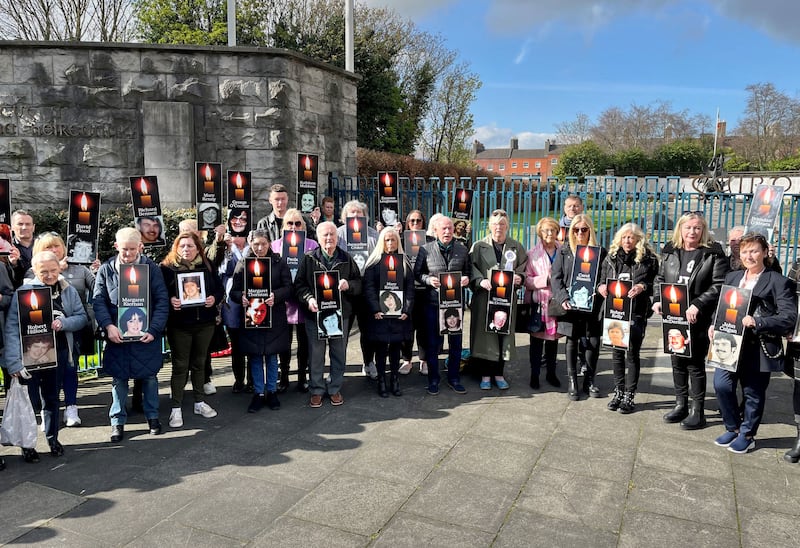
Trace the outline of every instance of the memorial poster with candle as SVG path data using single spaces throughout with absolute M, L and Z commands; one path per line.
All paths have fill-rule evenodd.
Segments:
M 202 272 L 183 272 L 177 274 L 176 279 L 177 287 L 177 291 L 181 307 L 188 307 L 205 306 L 206 296 L 205 278 Z
M 439 284 L 439 330 L 440 334 L 457 334 L 462 332 L 463 308 L 463 293 L 460 282 L 462 275 L 460 271 L 454 271 L 452 272 L 443 272 L 438 274 Z
M 596 282 L 599 271 L 599 266 L 600 248 L 596 246 L 591 246 L 577 245 L 569 288 L 570 298 L 570 305 L 577 310 L 591 312 L 593 308 Z
M 501 334 L 509 334 L 511 331 L 511 317 L 512 301 L 516 296 L 513 283 L 514 275 L 514 270 L 508 270 L 492 269 L 489 273 L 489 277 L 491 285 L 489 296 L 485 326 L 485 331 Z
M 632 281 L 625 280 L 608 279 L 606 283 L 608 295 L 605 301 L 602 339 L 602 343 L 605 347 L 627 350 L 629 345 L 631 306 L 632 300 L 627 296 L 632 287 Z
M 747 314 L 753 290 L 727 285 L 722 285 L 713 326 L 713 339 L 709 347 L 708 365 L 730 371 L 736 371 L 739 357 L 741 350 L 744 331 L 742 320 Z
M 235 236 L 247 236 L 253 225 L 252 212 L 251 208 L 252 198 L 251 173 L 243 171 L 235 171 L 229 170 L 227 173 L 227 191 L 228 215 L 228 232 Z
M 351 217 L 346 219 L 346 237 L 347 251 L 353 258 L 359 268 L 361 274 L 363 275 L 369 254 L 368 227 L 366 217 Z
M 390 254 L 384 253 L 381 260 L 381 267 L 379 273 L 380 281 L 379 304 L 381 312 L 388 316 L 399 316 L 402 314 L 403 302 L 403 292 L 405 277 L 404 260 L 404 256 L 400 254 Z
M 299 153 L 297 167 L 298 193 L 297 202 L 302 213 L 311 213 L 317 205 L 319 169 L 319 156 L 310 154 Z
M 414 265 L 420 248 L 427 243 L 426 238 L 426 232 L 423 230 L 403 230 L 404 244 L 404 250 L 412 266 Z
M 295 280 L 298 269 L 305 252 L 305 247 L 306 235 L 305 231 L 299 230 L 297 231 L 284 231 L 282 241 L 282 257 L 289 268 L 293 282 Z
M 659 290 L 662 315 L 663 349 L 665 353 L 679 355 L 683 357 L 692 357 L 692 352 L 689 323 L 685 316 L 689 305 L 687 284 L 676 284 L 662 283 Z
M 396 171 L 378 171 L 378 203 L 379 221 L 385 226 L 393 226 L 401 221 L 399 206 L 399 173 Z
M 339 287 L 339 271 L 315 271 L 315 293 L 318 309 L 317 317 L 318 339 L 326 339 L 340 338 L 344 337 L 341 298 Z
M 270 328 L 272 324 L 272 308 L 265 303 L 272 293 L 271 282 L 271 261 L 269 257 L 245 257 L 244 296 L 249 300 L 249 305 L 245 311 L 245 328 Z
M 146 248 L 153 247 L 162 247 L 166 245 L 164 223 L 160 203 L 160 197 L 158 187 L 158 181 L 156 176 L 139 176 L 130 178 L 133 208 L 133 213 L 135 225 L 142 235 L 142 242 Z
M 13 236 L 10 221 L 11 213 L 10 190 L 10 179 L 0 179 L 0 256 L 5 256 L 9 255 L 13 241 Z
M 56 358 L 55 333 L 52 328 L 53 316 L 53 306 L 50 287 L 31 289 L 21 289 L 17 291 L 19 318 L 20 337 L 22 348 L 22 364 L 29 370 L 35 370 L 55 367 L 57 363 Z
M 97 256 L 99 237 L 100 206 L 101 194 L 94 192 L 85 192 L 77 190 L 71 190 L 68 216 L 67 245 L 67 262 L 74 264 L 91 264 Z
M 756 187 L 745 225 L 745 233 L 752 232 L 757 232 L 763 234 L 770 242 L 772 239 L 775 221 L 780 214 L 783 202 L 783 198 L 785 189 L 781 186 L 766 184 L 761 184 Z
M 469 189 L 460 188 L 455 191 L 454 196 L 452 210 L 452 218 L 455 220 L 460 219 L 467 220 L 471 218 L 474 191 Z
M 149 314 L 149 268 L 147 264 L 127 264 L 120 266 L 119 276 L 118 297 L 117 301 L 118 311 L 117 325 L 122 335 L 122 341 L 138 341 L 147 329 Z M 129 323 L 137 318 L 142 321 L 142 325 L 138 326 L 137 322 Z
M 212 230 L 222 222 L 222 164 L 213 162 L 195 162 L 195 203 L 197 212 L 198 230 Z

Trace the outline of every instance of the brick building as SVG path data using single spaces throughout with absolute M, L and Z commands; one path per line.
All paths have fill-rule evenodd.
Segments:
M 554 141 L 546 140 L 543 149 L 519 149 L 519 143 L 517 138 L 511 138 L 509 148 L 486 149 L 483 144 L 476 140 L 473 144 L 472 156 L 476 165 L 489 172 L 494 176 L 500 176 L 507 177 L 517 175 L 521 176 L 538 175 L 545 179 L 550 176 L 558 164 L 559 158 L 565 147 L 564 145 L 557 145 Z

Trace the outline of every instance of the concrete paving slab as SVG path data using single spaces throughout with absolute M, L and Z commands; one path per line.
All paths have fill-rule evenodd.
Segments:
M 311 546 L 333 546 L 343 548 L 359 548 L 367 546 L 371 540 L 369 536 L 358 535 L 333 527 L 328 527 L 312 521 L 307 521 L 284 515 L 276 520 L 261 534 L 248 545 L 254 547 L 299 548 L 307 548 Z
M 450 525 L 435 520 L 400 512 L 392 520 L 381 532 L 372 545 L 373 547 L 416 548 L 423 546 L 434 548 L 451 548 L 457 546 L 490 546 L 494 537 L 493 534 L 457 525 Z
M 787 509 L 792 514 L 767 511 L 739 505 L 738 511 L 741 523 L 742 537 L 742 546 L 761 547 L 790 546 L 800 546 L 800 521 L 797 514 L 800 508 Z
M 736 501 L 733 487 L 730 481 L 704 476 L 694 476 L 687 473 L 672 472 L 661 469 L 637 465 L 632 478 L 628 504 L 631 509 L 676 517 L 682 519 L 733 529 L 737 528 Z
M 468 474 L 458 471 L 437 469 L 426 480 L 403 507 L 405 512 L 424 517 L 435 517 L 447 524 L 471 527 L 490 533 L 497 531 L 520 490 L 520 486 Z
M 3 494 L 3 510 L 0 514 L 0 543 L 8 543 L 32 530 L 46 524 L 52 519 L 64 513 L 85 503 L 87 499 L 30 482 L 25 482 L 10 489 Z
M 617 546 L 617 535 L 611 532 L 598 530 L 587 526 L 575 526 L 574 522 L 559 519 L 532 513 L 518 508 L 514 508 L 492 546 L 500 548 L 553 547 L 563 547 L 590 546 L 594 548 L 613 548 Z
M 443 469 L 460 471 L 465 473 L 492 479 L 496 479 L 510 484 L 521 485 L 529 476 L 542 449 L 520 444 L 477 436 L 467 435 L 457 443 L 440 464 Z
M 684 520 L 670 516 L 630 510 L 625 513 L 622 529 L 619 539 L 619 548 L 639 548 L 643 546 L 658 548 L 673 548 L 677 546 L 691 546 L 695 548 L 715 548 L 740 546 L 738 531 L 705 523 L 699 523 L 693 520 Z
M 201 529 L 188 526 L 182 523 L 171 520 L 165 520 L 155 526 L 126 546 L 132 548 L 146 548 L 156 546 L 189 546 L 203 548 L 243 547 L 242 542 L 236 539 L 220 536 Z
M 776 469 L 762 470 L 752 467 L 733 466 L 733 474 L 738 504 L 746 507 L 757 508 L 763 511 L 800 515 L 800 477 L 796 472 L 796 466 L 788 465 Z
M 642 436 L 641 444 L 638 450 L 637 463 L 643 466 L 658 468 L 692 476 L 706 476 L 719 479 L 730 480 L 731 476 L 729 461 L 730 452 L 713 444 L 714 437 L 708 433 L 707 438 L 701 441 L 692 440 L 681 431 L 669 427 L 673 425 L 665 425 L 664 430 L 659 433 L 654 430 L 645 429 Z
M 378 436 L 358 450 L 353 458 L 341 466 L 341 470 L 350 474 L 381 479 L 394 483 L 406 484 L 416 486 L 422 482 L 438 464 L 448 450 L 439 446 L 427 445 L 401 441 L 395 438 Z
M 289 509 L 287 514 L 293 517 L 339 529 L 360 535 L 369 536 L 375 535 L 397 511 L 413 492 L 414 487 L 345 473 L 336 472 L 327 478 L 324 482 Z
M 544 450 L 538 463 L 539 466 L 554 468 L 582 475 L 625 483 L 630 479 L 636 454 L 636 447 L 621 446 L 604 441 L 575 437 L 565 434 L 553 438 Z
M 476 422 L 471 431 L 476 435 L 488 438 L 542 447 L 552 436 L 554 426 L 560 419 L 560 415 L 564 412 L 541 416 L 533 412 L 528 411 L 523 413 L 511 406 L 499 404 L 495 404 L 490 407 Z
M 546 467 L 537 466 L 515 506 L 520 509 L 595 529 L 617 533 L 626 501 L 627 489 L 624 483 L 611 481 Z
M 13 540 L 13 546 L 29 546 L 44 547 L 57 546 L 61 547 L 102 548 L 110 547 L 111 545 L 75 532 L 46 525 L 43 525 Z

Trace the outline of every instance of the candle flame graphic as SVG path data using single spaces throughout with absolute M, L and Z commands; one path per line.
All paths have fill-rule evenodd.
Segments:
M 290 237 L 290 246 L 294 247 L 297 246 L 297 237 L 296 233 L 293 232 Z
M 734 309 L 736 308 L 737 304 L 737 293 L 736 291 L 732 291 L 729 300 L 729 308 Z
M 136 285 L 137 279 L 136 272 L 135 268 L 130 268 L 129 271 L 129 276 L 130 284 L 132 285 Z
M 207 180 L 211 180 L 212 178 L 212 172 L 210 166 L 207 164 L 206 163 L 205 170 L 205 179 Z
M 145 195 L 149 194 L 148 187 L 146 182 L 144 178 L 140 178 L 140 190 L 142 195 Z
M 241 172 L 240 174 L 238 171 L 235 177 L 235 183 L 237 188 L 239 189 L 243 188 L 243 184 Z
M 453 287 L 453 283 L 452 276 L 448 275 L 447 280 L 447 285 L 448 289 L 452 289 Z
M 386 174 L 385 172 L 384 182 L 386 186 L 391 186 L 391 178 L 388 172 Z
M 584 247 L 583 257 L 583 261 L 588 263 L 591 259 L 591 253 L 588 247 Z
M 88 207 L 88 201 L 87 197 L 85 193 L 83 193 L 81 199 L 80 204 L 81 210 L 86 211 L 87 211 Z
M 461 202 L 466 203 L 467 199 L 466 198 L 466 194 L 464 189 L 462 189 L 461 196 Z
M 615 285 L 616 285 L 616 290 L 615 292 L 616 298 L 621 298 L 622 288 L 621 289 L 621 285 L 618 281 Z
M 678 298 L 678 296 L 676 290 L 674 286 L 670 286 L 669 296 L 672 303 L 676 303 Z
M 388 260 L 388 266 L 389 270 L 395 270 L 395 263 L 394 258 L 390 256 Z
M 325 289 L 330 289 L 331 285 L 329 276 L 326 273 L 323 277 L 323 284 Z
M 502 287 L 505 286 L 505 277 L 503 273 L 501 272 L 500 272 L 497 278 L 497 283 L 498 287 Z
M 32 311 L 33 310 L 37 310 L 38 308 L 38 299 L 37 299 L 35 291 L 31 293 L 30 303 Z
M 259 277 L 261 276 L 261 272 L 260 261 L 255 261 L 253 270 L 254 274 L 255 277 Z
M 411 234 L 412 244 L 414 245 L 418 245 L 418 237 L 416 232 L 414 232 Z
M 311 170 L 311 161 L 309 156 L 305 156 L 304 163 L 304 164 L 306 170 Z
M 763 194 L 763 203 L 766 204 L 770 204 L 771 200 L 771 189 L 767 188 Z
M 360 226 L 357 219 L 354 219 L 352 227 L 353 232 L 358 232 L 360 228 Z

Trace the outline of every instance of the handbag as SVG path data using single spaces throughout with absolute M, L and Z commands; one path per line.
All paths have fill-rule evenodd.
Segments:
M 30 399 L 27 387 L 22 385 L 17 377 L 12 377 L 0 430 L 0 444 L 25 448 L 34 448 L 36 445 L 38 432 L 35 414 Z
M 217 353 L 228 349 L 229 344 L 226 332 L 222 323 L 216 324 L 214 333 L 210 342 L 208 352 L 211 353 Z
M 562 317 L 566 315 L 568 311 L 562 307 L 562 303 L 557 300 L 555 296 L 551 296 L 548 302 L 548 306 L 547 310 L 550 317 L 557 318 Z
M 520 333 L 522 334 L 539 332 L 544 330 L 544 325 L 541 314 L 541 304 L 532 302 L 530 303 L 517 304 L 516 314 L 515 333 Z

